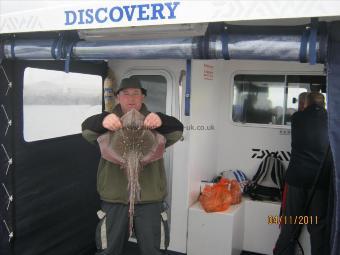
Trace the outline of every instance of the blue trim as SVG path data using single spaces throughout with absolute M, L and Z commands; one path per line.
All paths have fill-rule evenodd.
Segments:
M 238 182 L 241 182 L 241 180 L 242 182 L 241 177 L 237 171 L 238 170 L 234 171 L 233 172 L 234 176 Z
M 4 51 L 3 46 L 4 48 L 3 42 L 0 42 L 0 66 L 2 62 L 5 57 L 4 55 Z
M 208 35 L 205 35 L 203 39 L 203 59 L 209 59 L 209 39 L 210 39 Z
M 11 40 L 11 56 L 14 60 L 15 58 L 15 53 L 14 49 L 15 45 L 15 40 L 13 37 Z
M 310 32 L 309 30 L 305 30 L 302 34 L 301 39 L 300 50 L 299 54 L 299 58 L 301 63 L 306 63 L 307 61 L 307 44 L 309 37 Z
M 316 45 L 317 37 L 318 23 L 318 19 L 316 18 L 312 18 L 311 21 L 311 25 L 309 41 L 309 63 L 313 65 L 317 63 Z
M 58 39 L 55 39 L 52 45 L 51 50 L 51 54 L 52 56 L 56 61 L 57 57 L 55 53 L 55 50 L 57 45 Z
M 223 31 L 221 35 L 222 47 L 222 52 L 224 60 L 230 60 L 230 58 L 228 46 L 228 34 L 226 30 L 224 32 Z
M 66 46 L 66 53 L 65 68 L 65 72 L 68 73 L 69 73 L 69 69 L 71 60 L 73 47 L 76 42 L 74 41 L 72 42 L 70 42 L 70 44 Z
M 62 48 L 63 36 L 62 34 L 59 38 L 54 41 L 51 49 L 51 53 L 52 57 L 56 60 L 60 60 L 62 56 Z
M 186 62 L 186 84 L 185 101 L 185 116 L 190 116 L 190 107 L 191 89 L 191 61 L 189 58 Z

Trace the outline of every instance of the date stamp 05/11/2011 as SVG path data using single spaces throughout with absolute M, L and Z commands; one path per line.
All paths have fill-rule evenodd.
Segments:
M 272 215 L 268 215 L 267 222 L 269 225 L 274 224 L 282 225 L 283 224 L 298 224 L 302 225 L 313 224 L 318 224 L 318 216 L 286 216 Z

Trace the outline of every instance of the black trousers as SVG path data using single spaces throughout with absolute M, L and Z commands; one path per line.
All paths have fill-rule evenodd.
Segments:
M 310 205 L 307 215 L 303 212 L 305 204 L 310 193 L 309 189 L 300 188 L 286 184 L 285 191 L 286 196 L 283 200 L 282 213 L 282 217 L 280 218 L 281 226 L 281 231 L 274 250 L 274 255 L 293 255 L 294 253 L 295 247 L 290 244 L 291 239 L 298 224 L 307 224 L 307 229 L 310 235 L 311 251 L 312 255 L 326 255 L 324 252 L 329 244 L 328 245 L 329 240 L 326 240 L 326 222 L 328 203 L 328 190 L 316 190 Z
M 128 215 L 129 206 L 125 204 L 102 202 L 102 210 L 105 214 L 103 214 L 96 230 L 96 243 L 98 251 L 97 251 L 96 255 L 119 255 L 123 254 L 124 245 L 127 241 L 129 236 L 128 226 L 129 222 Z M 161 202 L 157 203 L 141 204 L 135 205 L 134 220 L 134 229 L 141 255 L 161 255 L 160 247 L 161 237 L 161 213 L 163 208 Z

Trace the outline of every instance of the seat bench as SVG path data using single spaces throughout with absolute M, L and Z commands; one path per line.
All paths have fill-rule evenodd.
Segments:
M 187 255 L 239 255 L 244 250 L 264 254 L 271 254 L 280 231 L 278 225 L 270 221 L 270 217 L 278 216 L 280 211 L 280 203 L 276 202 L 262 201 L 254 201 L 247 198 L 243 197 L 240 204 L 232 206 L 227 211 L 212 213 L 206 213 L 198 201 L 189 208 L 188 228 L 187 251 Z M 310 254 L 310 250 L 307 231 L 304 229 L 300 239 L 306 255 Z

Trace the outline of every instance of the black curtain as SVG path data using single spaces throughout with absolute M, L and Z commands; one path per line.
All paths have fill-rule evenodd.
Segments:
M 94 234 L 97 221 L 96 212 L 100 205 L 96 190 L 96 172 L 100 154 L 98 148 L 87 143 L 80 134 L 26 143 L 23 138 L 23 79 L 25 67 L 31 67 L 63 71 L 64 62 L 54 61 L 15 61 L 13 69 L 15 73 L 12 102 L 13 108 L 13 119 L 14 123 L 12 136 L 13 144 L 14 163 L 13 176 L 14 204 L 13 223 L 14 227 L 13 254 L 18 255 L 82 255 L 93 254 L 95 249 Z M 71 65 L 70 72 L 105 75 L 107 67 L 105 63 L 87 63 L 73 61 Z M 59 123 L 64 126 L 68 123 Z

